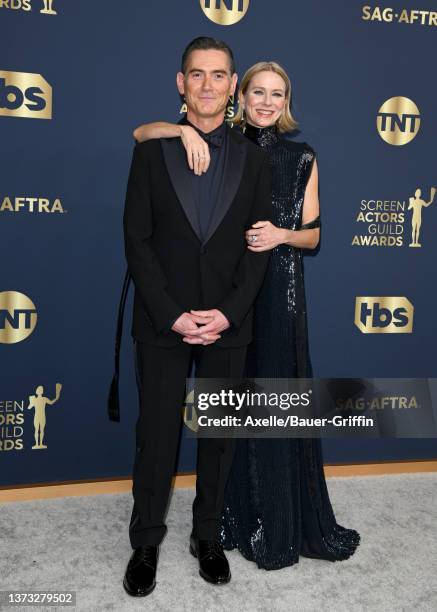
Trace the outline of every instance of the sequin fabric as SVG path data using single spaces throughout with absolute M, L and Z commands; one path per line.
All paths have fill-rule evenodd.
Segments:
M 300 555 L 333 561 L 346 559 L 352 555 L 359 544 L 360 536 L 355 530 L 342 527 L 336 523 L 324 476 L 321 443 L 319 439 L 238 439 L 232 468 L 226 489 L 221 531 L 221 540 L 226 550 L 236 548 L 248 559 L 257 563 L 260 568 L 277 569 L 297 563 Z M 255 304 L 254 317 L 254 340 L 248 349 L 247 374 L 253 377 L 311 377 L 311 366 L 308 348 L 302 250 L 286 245 L 279 245 L 272 252 L 264 282 Z M 305 190 L 315 156 L 314 150 L 307 143 L 296 143 L 281 137 L 275 127 L 261 129 L 247 126 L 245 135 L 268 152 L 272 175 L 272 223 L 279 227 L 296 230 L 302 229 L 302 212 Z M 321 224 L 317 219 L 304 227 L 317 227 Z

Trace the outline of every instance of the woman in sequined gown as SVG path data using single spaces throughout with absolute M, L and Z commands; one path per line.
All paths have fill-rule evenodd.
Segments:
M 247 373 L 250 377 L 267 378 L 312 377 L 308 347 L 302 247 L 313 248 L 317 245 L 320 224 L 318 212 L 317 169 L 314 151 L 308 144 L 293 142 L 280 134 L 297 126 L 290 113 L 291 86 L 287 75 L 277 63 L 263 61 L 249 69 L 240 83 L 240 107 L 235 121 L 249 138 L 268 152 L 272 175 L 272 222 L 261 221 L 247 232 L 248 248 L 255 250 L 271 250 L 271 256 L 264 282 L 256 301 L 254 313 L 254 339 L 248 350 Z M 277 569 L 297 563 L 300 555 L 330 561 L 344 560 L 351 556 L 359 544 L 360 536 L 355 530 L 345 528 L 337 524 L 330 501 L 324 474 L 320 439 L 237 439 L 235 456 L 226 490 L 221 535 L 222 545 L 228 550 L 237 548 L 245 558 L 268 570 Z M 180 126 L 157 123 L 138 127 L 134 134 L 137 140 L 180 135 Z M 191 160 L 205 159 L 207 147 L 193 129 L 184 127 L 182 139 Z M 202 172 L 207 166 L 207 161 L 190 163 L 196 172 Z

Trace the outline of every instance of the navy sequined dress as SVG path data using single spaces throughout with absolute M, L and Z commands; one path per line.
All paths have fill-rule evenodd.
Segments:
M 221 535 L 222 544 L 228 550 L 236 548 L 249 560 L 255 561 L 260 568 L 277 569 L 299 562 L 299 555 L 336 561 L 346 559 L 352 555 L 359 543 L 360 537 L 356 530 L 346 529 L 337 524 L 330 502 L 324 475 L 320 439 L 258 439 L 237 439 L 235 456 L 226 490 Z M 308 350 L 302 250 L 286 245 L 280 245 L 273 249 L 264 282 L 256 301 L 254 315 L 254 340 L 248 349 L 247 374 L 252 377 L 266 378 L 285 377 L 311 377 L 312 373 Z M 302 227 L 302 210 L 305 190 L 315 156 L 314 150 L 308 144 L 289 141 L 280 137 L 275 127 L 258 128 L 248 125 L 244 134 L 269 153 L 272 176 L 272 223 L 276 226 L 295 230 L 319 227 L 319 218 Z

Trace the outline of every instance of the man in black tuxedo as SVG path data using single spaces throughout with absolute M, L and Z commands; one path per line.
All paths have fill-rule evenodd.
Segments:
M 146 595 L 154 589 L 159 546 L 166 532 L 164 521 L 176 457 L 186 379 L 194 359 L 198 378 L 242 377 L 247 345 L 251 342 L 252 306 L 266 270 L 268 252 L 256 253 L 246 249 L 245 232 L 252 224 L 270 218 L 270 182 L 268 162 L 265 152 L 224 123 L 224 115 L 229 96 L 234 94 L 237 80 L 232 52 L 225 43 L 203 37 L 193 40 L 184 52 L 181 71 L 177 76 L 177 86 L 187 105 L 187 120 L 209 143 L 211 161 L 208 172 L 196 177 L 188 167 L 185 151 L 179 138 L 152 140 L 136 145 L 130 170 L 124 216 L 125 246 L 129 270 L 135 285 L 133 335 L 136 341 L 137 378 L 140 398 L 140 412 L 136 427 L 136 453 L 133 476 L 134 504 L 129 531 L 133 552 L 122 583 L 130 595 Z M 229 582 L 229 566 L 218 539 L 225 486 L 234 453 L 234 440 L 198 439 L 196 496 L 193 505 L 193 530 L 190 539 L 190 552 L 199 559 L 201 577 L 212 583 Z

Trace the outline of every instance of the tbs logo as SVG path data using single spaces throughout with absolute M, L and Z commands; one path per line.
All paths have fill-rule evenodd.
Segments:
M 355 324 L 362 333 L 412 333 L 413 327 L 413 323 L 414 307 L 406 297 L 356 297 L 355 312 Z
M 33 118 L 42 119 L 52 119 L 52 88 L 40 74 L 15 72 L 0 71 L 0 116 Z

